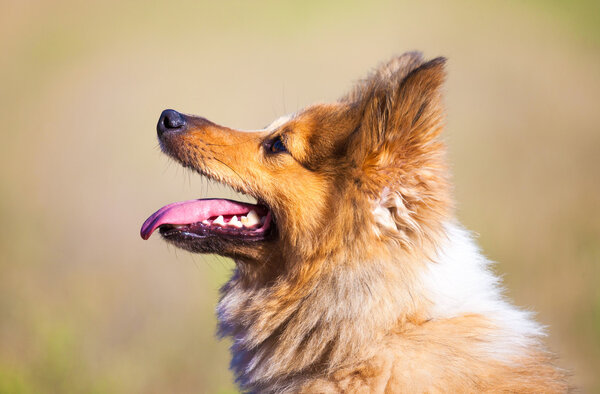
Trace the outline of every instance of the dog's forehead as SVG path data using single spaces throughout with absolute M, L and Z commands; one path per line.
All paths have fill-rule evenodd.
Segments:
M 276 119 L 270 124 L 264 128 L 265 131 L 270 132 L 274 131 L 275 130 L 280 127 L 287 122 L 292 119 L 293 115 L 294 114 L 288 114 L 280 117 Z
M 236 129 L 238 130 L 236 131 L 249 133 L 264 132 L 270 133 L 276 130 L 284 124 L 293 118 L 294 114 L 289 114 L 280 117 L 276 119 L 267 126 L 261 129 Z

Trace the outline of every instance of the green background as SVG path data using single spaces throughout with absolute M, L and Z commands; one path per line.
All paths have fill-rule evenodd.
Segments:
M 225 1 L 217 2 L 0 0 L 0 351 L 0 393 L 235 392 L 228 366 L 227 341 L 216 341 L 214 309 L 218 290 L 233 267 L 228 259 L 193 255 L 167 246 L 156 236 L 144 243 L 138 235 L 140 225 L 149 214 L 168 202 L 216 195 L 225 196 L 231 193 L 179 167 L 159 152 L 154 128 L 161 109 L 170 108 L 201 115 L 232 128 L 260 128 L 275 118 L 313 102 L 337 99 L 372 67 L 395 54 L 419 48 L 430 58 L 440 55 L 449 57 L 446 93 L 448 124 L 445 136 L 449 146 L 459 218 L 476 233 L 486 255 L 500 263 L 494 267 L 504 278 L 510 296 L 520 306 L 537 311 L 538 319 L 549 327 L 548 345 L 560 355 L 560 365 L 573 371 L 573 382 L 587 392 L 600 392 L 597 370 L 600 360 L 600 7 L 598 2 L 440 1 L 409 2 L 309 1 Z

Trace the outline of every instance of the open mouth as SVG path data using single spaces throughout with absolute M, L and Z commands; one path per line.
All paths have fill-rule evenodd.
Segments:
M 143 239 L 148 239 L 157 228 L 164 238 L 188 239 L 192 240 L 216 237 L 234 240 L 255 241 L 263 240 L 272 232 L 273 220 L 271 212 L 265 205 L 245 203 L 224 199 L 198 199 L 174 203 L 164 206 L 148 218 L 142 226 L 140 234 Z

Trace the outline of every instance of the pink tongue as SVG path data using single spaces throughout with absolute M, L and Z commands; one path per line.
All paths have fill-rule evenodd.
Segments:
M 165 224 L 180 225 L 200 222 L 211 217 L 215 217 L 221 215 L 243 215 L 256 208 L 253 204 L 246 204 L 230 200 L 220 199 L 199 199 L 173 203 L 163 207 L 149 217 L 142 226 L 140 233 L 143 239 L 147 240 L 158 227 Z

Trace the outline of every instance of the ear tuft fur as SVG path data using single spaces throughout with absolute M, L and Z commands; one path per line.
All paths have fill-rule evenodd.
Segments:
M 342 98 L 342 101 L 360 104 L 362 102 L 364 102 L 374 95 L 379 90 L 386 89 L 392 89 L 400 84 L 403 79 L 413 70 L 418 67 L 424 62 L 422 53 L 416 51 L 405 53 L 379 65 L 368 77 L 360 81 L 350 93 Z
M 445 58 L 440 57 L 424 62 L 420 53 L 411 52 L 393 59 L 381 66 L 368 78 L 360 83 L 347 98 L 352 100 L 363 112 L 359 136 L 363 141 L 352 145 L 368 147 L 367 151 L 358 153 L 363 159 L 363 170 L 375 202 L 374 217 L 382 235 L 393 238 L 409 248 L 427 241 L 428 236 L 439 234 L 442 220 L 452 207 L 444 157 L 444 147 L 438 137 L 443 128 L 444 112 L 441 100 L 441 87 L 445 79 Z
M 442 57 L 438 57 L 415 68 L 403 79 L 397 92 L 393 97 L 396 106 L 391 112 L 390 122 L 385 132 L 388 136 L 399 133 L 401 137 L 414 143 L 426 143 L 437 136 L 443 127 L 443 110 L 441 102 L 441 86 L 445 80 L 446 74 L 444 70 L 446 59 Z

